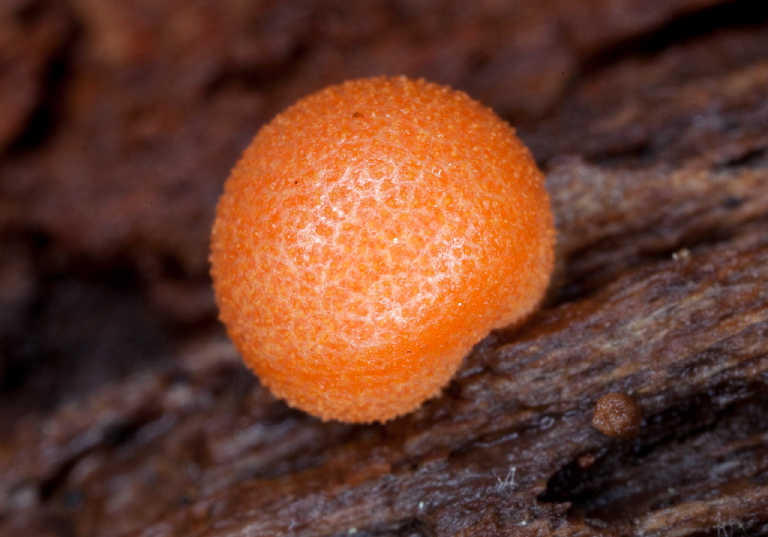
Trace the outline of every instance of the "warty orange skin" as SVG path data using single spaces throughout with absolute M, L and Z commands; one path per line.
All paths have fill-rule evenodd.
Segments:
M 291 106 L 261 129 L 230 175 L 218 205 L 211 246 L 212 275 L 221 318 L 245 362 L 275 395 L 316 416 L 348 422 L 385 421 L 413 410 L 447 384 L 469 350 L 491 330 L 518 322 L 539 305 L 552 274 L 554 233 L 552 213 L 542 174 L 509 125 L 465 94 L 436 84 L 399 77 L 357 80 L 324 89 Z

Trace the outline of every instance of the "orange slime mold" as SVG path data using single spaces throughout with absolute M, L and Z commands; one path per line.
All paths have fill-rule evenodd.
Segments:
M 401 77 L 357 80 L 328 88 L 299 101 L 262 128 L 230 175 L 218 206 L 212 237 L 212 275 L 221 317 L 245 362 L 275 395 L 320 418 L 354 422 L 385 421 L 413 410 L 444 387 L 472 347 L 491 330 L 519 322 L 535 309 L 543 297 L 552 272 L 554 233 L 552 214 L 543 179 L 530 154 L 505 122 L 463 93 L 430 83 Z

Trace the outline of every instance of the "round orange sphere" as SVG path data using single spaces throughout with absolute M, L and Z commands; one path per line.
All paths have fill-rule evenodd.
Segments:
M 413 410 L 445 386 L 465 356 L 490 330 L 519 322 L 537 306 L 546 290 L 553 267 L 554 224 L 542 173 L 508 124 L 463 93 L 431 83 L 399 77 L 357 80 L 330 87 L 297 102 L 261 129 L 230 175 L 219 203 L 212 235 L 212 275 L 221 318 L 246 363 L 278 398 L 319 417 L 349 422 L 385 421 Z

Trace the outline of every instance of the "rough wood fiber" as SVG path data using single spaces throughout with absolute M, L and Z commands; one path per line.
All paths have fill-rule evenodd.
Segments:
M 759 2 L 702 0 L 470 3 L 352 2 L 138 2 L 12 0 L 0 10 L 6 76 L 0 101 L 0 494 L 0 536 L 383 536 L 393 535 L 668 536 L 768 535 L 768 123 L 768 12 Z M 208 230 L 220 184 L 258 126 L 290 101 L 316 88 L 349 77 L 398 73 L 428 77 L 466 90 L 516 123 L 546 172 L 559 230 L 557 278 L 545 308 L 521 329 L 492 333 L 474 349 L 447 390 L 413 414 L 378 427 L 321 423 L 274 400 L 244 368 L 216 322 L 206 271 Z M 591 427 L 594 404 L 610 391 L 630 394 L 644 413 L 638 436 L 612 439 Z

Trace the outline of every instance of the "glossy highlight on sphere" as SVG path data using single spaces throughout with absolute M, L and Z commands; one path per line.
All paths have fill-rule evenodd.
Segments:
M 356 80 L 324 89 L 292 105 L 261 129 L 232 171 L 218 205 L 211 246 L 212 277 L 221 318 L 245 362 L 275 395 L 316 416 L 348 422 L 385 421 L 411 411 L 444 388 L 470 349 L 491 330 L 518 322 L 539 305 L 550 279 L 553 262 L 554 224 L 543 177 L 528 151 L 505 122 L 463 93 L 428 82 L 401 77 Z

